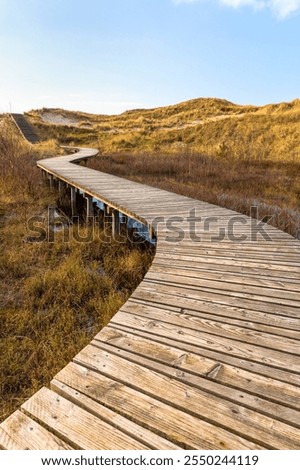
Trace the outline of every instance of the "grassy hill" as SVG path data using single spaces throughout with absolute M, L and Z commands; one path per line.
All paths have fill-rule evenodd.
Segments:
M 45 109 L 32 111 L 27 114 L 31 121 L 36 124 L 42 137 L 57 139 L 60 143 L 71 144 L 90 144 L 98 146 L 104 152 L 117 152 L 128 151 L 133 152 L 148 151 L 175 153 L 183 149 L 208 155 L 230 158 L 240 158 L 288 160 L 300 159 L 300 100 L 295 100 L 289 103 L 274 104 L 261 107 L 237 105 L 225 100 L 209 98 L 200 98 L 170 106 L 151 109 L 140 109 L 128 111 L 118 115 L 96 115 L 59 109 Z

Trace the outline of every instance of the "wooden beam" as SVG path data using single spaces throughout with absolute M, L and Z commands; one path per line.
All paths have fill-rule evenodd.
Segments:
M 63 193 L 65 187 L 65 183 L 60 179 L 58 181 L 58 189 L 59 197 L 61 197 Z
M 71 194 L 71 211 L 72 217 L 74 217 L 78 215 L 77 206 L 77 191 L 75 187 L 71 186 L 70 188 Z
M 54 179 L 53 175 L 49 173 L 48 176 L 48 177 L 50 188 L 53 188 L 54 184 Z
M 114 209 L 112 211 L 112 236 L 114 237 L 120 235 L 120 214 L 118 210 Z
M 84 194 L 84 198 L 86 199 L 86 223 L 91 224 L 93 224 L 94 220 L 94 211 L 93 200 L 92 196 L 88 195 L 89 194 Z

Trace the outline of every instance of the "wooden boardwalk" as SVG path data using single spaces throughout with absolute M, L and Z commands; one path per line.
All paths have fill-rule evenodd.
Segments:
M 36 132 L 34 127 L 32 126 L 30 122 L 24 114 L 14 113 L 10 114 L 10 115 L 13 122 L 22 136 L 28 141 L 33 144 L 35 144 L 39 142 L 39 138 Z
M 39 161 L 38 165 L 49 174 L 118 210 L 155 229 L 157 238 L 157 250 L 152 266 L 138 288 L 105 328 L 52 380 L 50 389 L 44 387 L 0 425 L 0 447 L 6 449 L 300 449 L 300 295 L 300 242 L 268 225 L 257 229 L 254 220 L 229 210 L 106 174 L 72 163 L 77 159 L 87 158 L 93 151 L 84 148 L 78 154 Z

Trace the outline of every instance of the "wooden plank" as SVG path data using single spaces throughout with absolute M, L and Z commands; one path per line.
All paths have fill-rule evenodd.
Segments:
M 120 325 L 116 323 L 110 322 L 109 325 L 130 333 L 138 334 L 140 336 L 151 339 L 163 344 L 177 348 L 184 347 L 185 350 L 216 361 L 216 362 L 228 365 L 249 372 L 261 375 L 268 384 L 268 379 L 270 379 L 288 384 L 292 386 L 299 387 L 300 385 L 300 379 L 299 374 L 296 374 L 271 367 L 267 365 L 254 362 L 248 359 L 245 359 L 225 354 L 217 350 L 212 349 L 208 349 L 200 345 L 194 345 L 183 342 L 180 336 L 176 337 L 175 339 L 167 335 L 166 336 L 150 331 L 128 327 L 124 325 Z
M 0 426 L 0 449 L 9 450 L 69 450 L 73 448 L 43 427 L 20 411 L 16 411 L 5 420 Z
M 180 447 L 156 434 L 130 420 L 102 405 L 74 389 L 54 379 L 51 381 L 51 390 L 82 408 L 97 417 L 112 425 L 121 431 L 127 434 L 152 449 L 161 450 L 173 450 L 180 449 Z
M 204 314 L 211 315 L 219 315 L 221 322 L 224 318 L 230 318 L 245 322 L 252 322 L 265 325 L 273 325 L 283 330 L 287 329 L 299 331 L 299 320 L 297 316 L 281 315 L 268 312 L 262 312 L 258 309 L 256 310 L 222 304 L 221 306 L 213 301 L 208 301 L 180 296 L 176 296 L 162 292 L 151 292 L 137 289 L 130 298 L 128 303 L 157 307 L 182 313 L 188 313 L 192 312 L 196 315 L 200 315 Z M 140 287 L 144 287 L 141 283 Z
M 276 302 L 272 302 L 269 298 L 265 298 L 262 296 L 249 295 L 242 293 L 232 293 L 229 291 L 217 291 L 212 289 L 206 288 L 195 290 L 182 287 L 166 286 L 162 284 L 152 284 L 143 282 L 136 290 L 131 298 L 135 298 L 142 293 L 144 294 L 153 295 L 157 297 L 160 293 L 174 296 L 188 300 L 198 300 L 217 304 L 221 309 L 223 305 L 252 310 L 256 310 L 267 313 L 274 314 L 284 315 L 296 318 L 299 318 L 299 303 L 294 301 L 292 305 L 285 305 L 289 301 Z
M 229 249 L 225 251 L 224 248 L 209 249 L 203 249 L 202 246 L 198 247 L 196 243 L 194 248 L 188 247 L 187 249 L 184 243 L 180 245 L 180 249 L 175 246 L 172 250 L 166 250 L 179 257 L 188 255 L 195 257 L 203 256 L 216 259 L 223 259 L 252 261 L 255 254 L 255 261 L 258 262 L 283 265 L 290 266 L 294 266 L 298 267 L 298 262 L 299 258 L 297 253 L 286 252 L 281 254 L 279 252 L 272 254 L 264 251 L 262 245 L 260 251 L 256 250 L 250 251 Z
M 187 251 L 192 254 L 203 253 L 209 256 L 235 256 L 239 257 L 242 256 L 249 257 L 255 253 L 258 257 L 265 255 L 267 259 L 273 257 L 276 261 L 277 257 L 281 260 L 285 255 L 289 256 L 290 255 L 295 259 L 299 261 L 297 248 L 289 245 L 285 245 L 285 243 L 272 241 L 267 244 L 262 244 L 254 242 L 250 243 L 237 243 L 233 241 L 229 242 L 221 242 L 215 241 L 212 243 L 192 241 L 188 242 L 187 239 L 184 244 L 180 243 L 175 245 L 172 251 L 179 254 Z M 171 248 L 165 245 L 163 241 L 159 247 L 164 250 Z
M 200 330 L 192 329 L 185 326 L 179 326 L 159 320 L 153 320 L 143 316 L 128 314 L 123 311 L 119 311 L 110 323 L 111 326 L 123 325 L 133 329 L 150 331 L 156 334 L 180 341 L 185 345 L 189 344 L 220 352 L 225 355 L 233 356 L 253 362 L 274 368 L 275 375 L 277 369 L 298 374 L 300 370 L 300 360 L 298 356 L 275 350 L 271 350 L 262 346 L 245 343 L 240 341 L 213 335 L 205 333 Z
M 289 424 L 300 428 L 300 412 L 265 399 L 261 399 L 244 390 L 241 395 L 240 391 L 225 385 L 217 383 L 209 378 L 216 377 L 223 365 L 217 362 L 206 374 L 202 374 L 197 370 L 193 370 L 184 364 L 185 359 L 189 355 L 181 350 L 181 358 L 176 362 L 168 362 L 165 358 L 158 356 L 152 357 L 149 345 L 142 339 L 136 336 L 115 329 L 108 332 L 105 332 L 106 337 L 93 341 L 91 344 L 103 350 L 111 353 L 152 370 L 178 380 L 189 385 L 219 397 L 248 408 Z
M 204 279 L 231 283 L 242 284 L 245 286 L 252 286 L 264 288 L 278 289 L 278 296 L 281 291 L 295 292 L 299 292 L 300 282 L 295 279 L 287 282 L 287 279 L 277 278 L 270 278 L 266 276 L 258 276 L 235 273 L 231 274 L 227 272 L 208 270 L 200 266 L 195 266 L 192 268 L 184 268 L 173 266 L 168 266 L 168 264 L 159 264 L 155 260 L 148 272 L 155 273 L 162 273 L 190 278 Z
M 211 360 L 197 355 L 187 353 L 185 350 L 164 345 L 155 341 L 144 339 L 134 334 L 126 333 L 111 326 L 107 326 L 101 330 L 101 332 L 95 336 L 95 340 L 105 343 L 113 344 L 127 350 L 133 350 L 144 356 L 150 357 L 163 363 L 171 364 L 175 369 L 178 367 L 182 367 L 192 371 L 200 375 L 205 376 L 216 366 L 216 361 Z
M 294 272 L 270 270 L 265 268 L 249 266 L 242 263 L 237 264 L 232 262 L 231 264 L 227 263 L 225 266 L 221 260 L 204 259 L 199 263 L 195 263 L 194 259 L 183 260 L 178 258 L 176 259 L 170 259 L 168 254 L 156 253 L 153 265 L 166 265 L 166 259 L 168 259 L 167 266 L 177 267 L 187 269 L 194 269 L 200 267 L 209 271 L 218 272 L 227 272 L 230 274 L 237 274 L 258 277 L 262 276 L 271 279 L 277 279 L 285 281 L 287 280 L 294 283 L 299 283 L 299 276 L 297 272 L 293 273 Z
M 184 239 L 190 241 L 194 240 L 196 244 L 203 241 L 220 242 L 220 240 L 224 240 L 228 242 L 236 242 L 238 241 L 247 243 L 251 242 L 255 243 L 266 242 L 270 242 L 283 243 L 290 238 L 286 235 L 276 231 L 276 229 L 272 230 L 270 226 L 266 227 L 263 231 L 259 232 L 251 228 L 251 225 L 247 226 L 242 229 L 232 229 L 225 224 L 217 224 L 208 228 L 204 227 L 197 227 L 195 231 L 191 232 L 190 225 L 180 220 L 177 224 L 175 218 L 172 224 L 172 220 L 166 225 L 168 218 L 167 209 L 160 228 L 161 239 L 166 242 L 165 246 L 170 248 L 175 243 Z M 183 234 L 185 238 L 181 238 Z M 150 220 L 153 217 L 149 217 Z
M 221 257 L 217 258 L 200 255 L 196 257 L 195 256 L 191 256 L 187 253 L 184 255 L 180 255 L 172 254 L 172 250 L 169 251 L 165 250 L 164 252 L 164 256 L 167 256 L 168 262 L 172 260 L 184 262 L 190 262 L 194 264 L 199 263 L 213 264 L 214 265 L 219 263 L 230 267 L 233 265 L 236 267 L 247 269 L 246 268 L 260 269 L 274 271 L 274 274 L 277 275 L 279 270 L 281 275 L 285 272 L 290 275 L 294 273 L 299 278 L 299 266 L 290 265 L 283 263 L 282 264 L 273 262 L 273 263 L 261 263 L 253 261 L 242 259 L 242 260 L 231 257 Z M 158 260 L 160 256 L 160 252 L 158 258 Z
M 138 315 L 150 319 L 160 321 L 163 317 L 163 321 L 179 327 L 188 328 L 215 336 L 236 340 L 245 343 L 263 347 L 292 354 L 300 356 L 299 340 L 285 337 L 273 334 L 267 331 L 261 331 L 259 327 L 252 329 L 246 328 L 242 326 L 232 325 L 223 320 L 215 321 L 201 317 L 201 313 L 196 312 L 195 314 L 186 310 L 177 314 L 170 310 L 165 309 L 163 313 L 150 306 L 143 309 L 136 308 L 134 309 L 128 309 L 127 304 L 122 308 L 122 312 L 134 312 Z M 300 358 L 295 358 L 295 361 L 300 363 Z M 300 322 L 298 326 L 300 327 Z
M 233 250 L 233 252 L 245 253 L 259 253 L 264 252 L 267 254 L 274 254 L 278 253 L 282 255 L 291 253 L 295 255 L 299 253 L 299 241 L 292 238 L 283 243 L 281 242 L 269 241 L 257 243 L 249 241 L 251 242 L 242 241 L 244 242 L 228 241 L 215 241 L 210 243 L 203 241 L 199 243 L 197 241 L 189 240 L 184 240 L 184 246 L 187 251 L 191 251 L 199 249 L 202 251 L 214 249 L 215 250 Z M 165 248 L 169 249 L 169 244 L 164 241 L 160 241 L 158 249 L 158 254 L 161 250 L 163 252 Z M 182 251 L 182 245 L 174 245 L 174 251 Z
M 129 386 L 91 370 L 84 366 L 70 362 L 64 369 L 57 374 L 55 380 L 67 385 L 142 426 L 154 432 L 186 449 L 257 449 L 266 448 L 230 432 L 197 418 L 190 413 L 186 413 L 155 398 L 136 390 Z
M 76 356 L 75 362 L 90 368 L 125 384 L 133 386 L 137 390 L 160 399 L 175 408 L 191 413 L 199 418 L 210 422 L 218 426 L 238 433 L 241 437 L 252 440 L 261 445 L 266 445 L 278 449 L 298 449 L 300 445 L 300 432 L 295 428 L 268 417 L 232 403 L 225 399 L 217 398 L 210 394 L 177 381 L 117 356 L 89 345 Z M 270 437 L 269 429 L 273 429 Z
M 269 302 L 273 302 L 284 303 L 284 300 L 293 301 L 292 305 L 300 305 L 299 292 L 290 291 L 281 289 L 281 290 L 268 287 L 261 287 L 263 286 L 256 287 L 241 283 L 232 283 L 228 280 L 219 281 L 217 280 L 199 278 L 196 273 L 194 276 L 185 276 L 167 272 L 156 272 L 152 268 L 146 275 L 144 279 L 154 282 L 160 282 L 174 286 L 191 288 L 197 290 L 197 288 L 214 289 L 219 292 L 224 290 L 226 293 L 229 289 L 233 293 L 241 294 L 241 293 L 267 298 L 269 298 Z
M 204 307 L 197 310 L 190 308 L 187 304 L 185 308 L 167 303 L 163 303 L 165 299 L 160 298 L 161 303 L 148 301 L 138 300 L 139 299 L 131 300 L 130 298 L 122 308 L 122 311 L 139 314 L 141 312 L 148 312 L 148 309 L 157 315 L 162 315 L 165 320 L 165 314 L 173 314 L 172 322 L 176 323 L 176 317 L 191 319 L 195 317 L 196 321 L 206 320 L 211 322 L 241 327 L 246 329 L 253 330 L 258 333 L 263 332 L 270 333 L 278 336 L 282 338 L 291 338 L 296 340 L 300 340 L 300 327 L 298 319 L 291 319 L 288 317 L 281 317 L 275 316 L 274 319 L 269 315 L 249 312 L 247 316 L 244 311 L 242 317 L 233 309 L 214 309 L 217 311 Z
M 141 443 L 79 407 L 50 390 L 43 388 L 26 402 L 21 407 L 25 412 L 34 417 L 74 447 L 78 449 L 94 450 L 95 449 L 110 450 L 117 449 L 121 450 L 130 449 L 137 449 L 142 450 L 149 449 L 149 447 Z
M 178 359 L 174 359 L 170 364 L 174 367 L 175 374 L 178 369 L 190 371 L 198 375 L 206 376 L 211 380 L 230 386 L 237 390 L 249 392 L 256 396 L 263 398 L 267 398 L 274 402 L 279 403 L 294 409 L 300 410 L 300 387 L 296 386 L 280 381 L 228 364 L 211 360 L 200 353 L 192 352 L 186 349 L 182 349 L 183 345 L 178 343 L 177 348 L 173 345 L 171 348 L 167 339 L 168 345 L 160 342 L 161 338 L 153 335 L 134 330 L 134 334 L 129 328 L 116 328 L 106 327 L 103 332 L 116 331 L 115 335 L 111 333 L 108 339 L 102 337 L 102 332 L 96 336 L 96 340 L 100 340 L 119 345 L 119 341 L 120 333 L 125 334 L 136 341 L 143 340 L 143 355 L 147 355 L 152 358 L 156 359 L 156 354 L 152 354 L 150 348 L 146 346 L 155 344 L 155 350 L 159 347 L 177 352 Z M 122 342 L 123 349 L 128 349 L 133 350 L 130 341 L 125 342 L 127 343 Z M 212 365 L 211 369 L 205 373 L 205 368 L 203 371 L 203 362 L 208 365 L 210 362 Z M 166 362 L 165 352 L 160 358 L 161 362 Z M 201 365 L 199 368 L 199 361 Z

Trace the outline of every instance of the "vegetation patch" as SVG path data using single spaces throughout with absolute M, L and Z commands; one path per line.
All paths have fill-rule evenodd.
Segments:
M 300 100 L 259 107 L 255 106 L 240 106 L 221 99 L 203 98 L 188 101 L 171 106 L 152 109 L 141 109 L 128 111 L 119 115 L 99 115 L 67 111 L 58 109 L 46 109 L 31 111 L 27 117 L 39 128 L 40 136 L 47 139 L 51 137 L 64 144 L 90 144 L 100 148 L 103 153 L 125 151 L 129 149 L 131 153 L 161 151 L 168 154 L 188 149 L 193 152 L 229 158 L 249 158 L 261 161 L 267 159 L 284 161 L 289 160 L 299 160 L 300 152 Z M 58 125 L 62 122 L 77 123 L 76 125 Z M 53 117 L 49 123 L 49 115 Z

